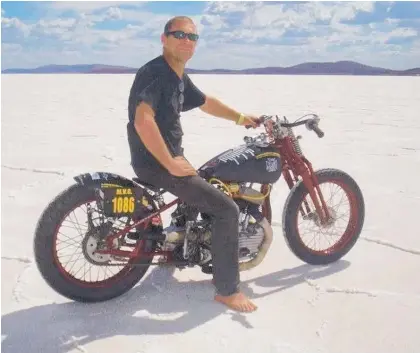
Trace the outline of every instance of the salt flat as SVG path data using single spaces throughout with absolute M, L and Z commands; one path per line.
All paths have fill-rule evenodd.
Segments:
M 88 306 L 70 302 L 52 291 L 41 278 L 33 262 L 32 244 L 34 228 L 40 214 L 51 198 L 72 182 L 72 175 L 88 171 L 110 171 L 130 177 L 134 175 L 129 164 L 129 153 L 125 135 L 128 95 L 133 75 L 2 75 L 2 241 L 2 351 L 7 353 L 38 352 L 48 353 L 81 352 L 157 353 L 164 352 L 280 352 L 284 353 L 323 352 L 341 353 L 418 352 L 420 345 L 420 240 L 417 219 L 420 208 L 420 119 L 420 77 L 240 76 L 191 76 L 194 82 L 208 94 L 213 94 L 239 110 L 254 114 L 282 114 L 292 120 L 310 111 L 320 114 L 325 137 L 320 139 L 303 128 L 296 130 L 303 135 L 302 148 L 316 169 L 330 167 L 343 169 L 357 180 L 365 196 L 366 220 L 361 239 L 343 260 L 329 267 L 311 267 L 296 259 L 284 242 L 280 225 L 282 209 L 288 190 L 282 180 L 274 188 L 272 198 L 275 240 L 265 261 L 257 268 L 241 275 L 244 290 L 258 303 L 259 311 L 246 315 L 234 313 L 212 301 L 213 291 L 209 277 L 196 268 L 182 271 L 151 269 L 146 278 L 126 295 L 110 302 Z M 185 153 L 196 167 L 223 150 L 241 143 L 244 135 L 258 132 L 243 129 L 227 121 L 208 116 L 197 109 L 183 115 Z

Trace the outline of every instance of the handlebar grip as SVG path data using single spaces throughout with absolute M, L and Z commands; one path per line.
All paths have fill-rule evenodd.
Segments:
M 324 137 L 325 133 L 316 125 L 312 125 L 312 130 L 316 133 L 319 138 L 320 138 Z
M 325 133 L 318 127 L 318 121 L 314 119 L 310 119 L 306 124 L 307 129 L 310 130 L 314 131 L 317 135 L 320 138 L 324 137 Z
M 257 122 L 257 127 L 260 127 L 263 122 L 264 121 L 262 117 L 261 116 Z M 248 129 L 252 128 L 252 125 L 249 125 L 245 126 L 246 129 Z

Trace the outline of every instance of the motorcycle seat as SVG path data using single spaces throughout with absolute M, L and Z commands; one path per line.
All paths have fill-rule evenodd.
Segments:
M 137 183 L 142 185 L 150 190 L 155 192 L 159 192 L 161 189 L 162 188 L 153 185 L 149 183 L 143 181 L 139 178 L 136 177 L 132 178 L 132 180 Z

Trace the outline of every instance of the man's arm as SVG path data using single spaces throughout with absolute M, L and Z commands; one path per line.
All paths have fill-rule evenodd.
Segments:
M 136 113 L 134 122 L 134 126 L 139 136 L 146 147 L 155 158 L 168 170 L 171 168 L 171 163 L 173 159 L 166 145 L 155 121 L 154 112 L 152 108 L 147 103 L 141 102 L 136 109 Z
M 199 107 L 202 111 L 213 116 L 222 118 L 236 122 L 240 116 L 240 113 L 233 109 L 229 107 L 216 98 L 211 96 L 206 96 L 205 103 Z
M 146 147 L 162 166 L 167 169 L 170 174 L 180 177 L 191 175 L 197 175 L 197 173 L 187 160 L 180 157 L 173 158 L 167 147 L 156 123 L 153 109 L 146 103 L 142 102 L 137 106 L 134 124 L 135 130 Z
M 226 119 L 227 120 L 234 121 L 236 124 L 244 126 L 250 126 L 254 128 L 258 127 L 259 123 L 259 118 L 255 116 L 240 113 L 233 109 L 229 107 L 216 98 L 209 96 L 205 96 L 205 103 L 198 107 L 202 110 L 202 111 L 213 116 Z

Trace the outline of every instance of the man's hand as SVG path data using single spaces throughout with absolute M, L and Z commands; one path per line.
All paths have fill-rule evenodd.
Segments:
M 241 122 L 240 120 L 242 119 L 238 118 L 240 119 L 238 125 L 245 126 L 249 126 L 255 129 L 256 128 L 259 126 L 259 118 L 255 116 L 251 115 L 244 115 L 244 116 Z
M 193 166 L 183 157 L 182 156 L 178 156 L 173 159 L 168 168 L 169 173 L 175 176 L 180 177 L 197 175 L 197 173 Z

